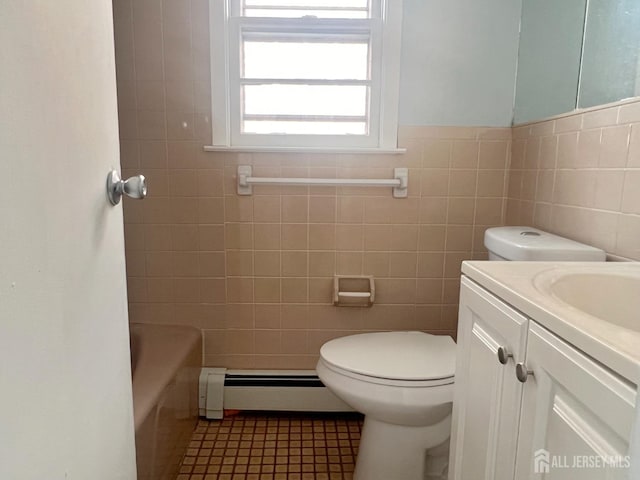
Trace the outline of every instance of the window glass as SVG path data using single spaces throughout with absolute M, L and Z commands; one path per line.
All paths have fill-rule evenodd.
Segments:
M 365 116 L 367 112 L 367 99 L 368 87 L 364 86 L 305 85 L 274 84 L 268 85 L 247 85 L 243 86 L 244 113 L 249 114 L 276 115 L 288 115 Z
M 313 135 L 363 135 L 367 134 L 367 124 L 364 122 L 313 122 L 297 121 L 293 122 L 289 121 L 244 121 L 244 133 L 263 134 L 281 134 L 296 135 L 300 134 Z
M 368 18 L 370 15 L 370 6 L 367 0 L 277 0 L 244 0 L 242 11 L 243 16 L 254 17 L 287 17 L 291 18 L 309 16 L 320 18 Z
M 286 79 L 351 79 L 366 80 L 369 76 L 369 47 L 368 42 L 329 42 L 271 41 L 260 41 L 244 40 L 243 45 L 243 78 Z

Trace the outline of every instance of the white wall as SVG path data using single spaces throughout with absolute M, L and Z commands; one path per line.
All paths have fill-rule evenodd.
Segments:
M 516 67 L 517 61 L 521 0 L 404 0 L 403 41 L 399 121 L 401 125 L 501 126 L 510 126 L 512 122 Z

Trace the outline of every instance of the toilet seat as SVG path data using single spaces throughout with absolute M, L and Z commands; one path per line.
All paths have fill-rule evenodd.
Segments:
M 332 340 L 324 344 L 320 351 L 321 361 L 332 371 L 365 382 L 404 387 L 432 387 L 453 383 L 455 368 L 455 343 L 449 336 L 436 336 L 416 331 L 406 332 L 383 332 L 352 335 Z
M 329 370 L 339 375 L 366 383 L 376 384 L 389 387 L 416 388 L 427 388 L 448 385 L 452 385 L 454 382 L 454 376 L 436 380 L 395 380 L 358 374 L 347 370 L 342 369 L 333 365 L 321 357 L 319 360 L 319 364 L 321 364 Z

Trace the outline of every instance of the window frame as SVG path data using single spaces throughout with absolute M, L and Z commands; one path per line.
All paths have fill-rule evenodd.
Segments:
M 206 150 L 226 149 L 256 151 L 291 150 L 341 150 L 393 151 L 397 149 L 397 136 L 401 40 L 402 0 L 372 0 L 373 12 L 369 19 L 325 19 L 295 18 L 283 20 L 277 18 L 259 17 L 239 17 L 231 10 L 240 3 L 236 0 L 210 0 L 210 21 L 212 128 L 213 145 Z M 240 68 L 241 29 L 279 28 L 280 26 L 310 33 L 325 33 L 332 35 L 343 33 L 345 26 L 363 32 L 371 31 L 370 56 L 370 69 L 369 135 L 343 135 L 253 134 L 240 132 L 240 93 L 241 95 Z

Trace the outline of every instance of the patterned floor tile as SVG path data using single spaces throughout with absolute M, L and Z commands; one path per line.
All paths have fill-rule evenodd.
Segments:
M 191 442 L 182 463 L 177 480 L 352 480 L 362 425 L 362 416 L 355 414 L 291 414 L 258 412 L 260 413 L 242 413 L 227 417 L 223 420 L 201 420 L 193 434 Z

